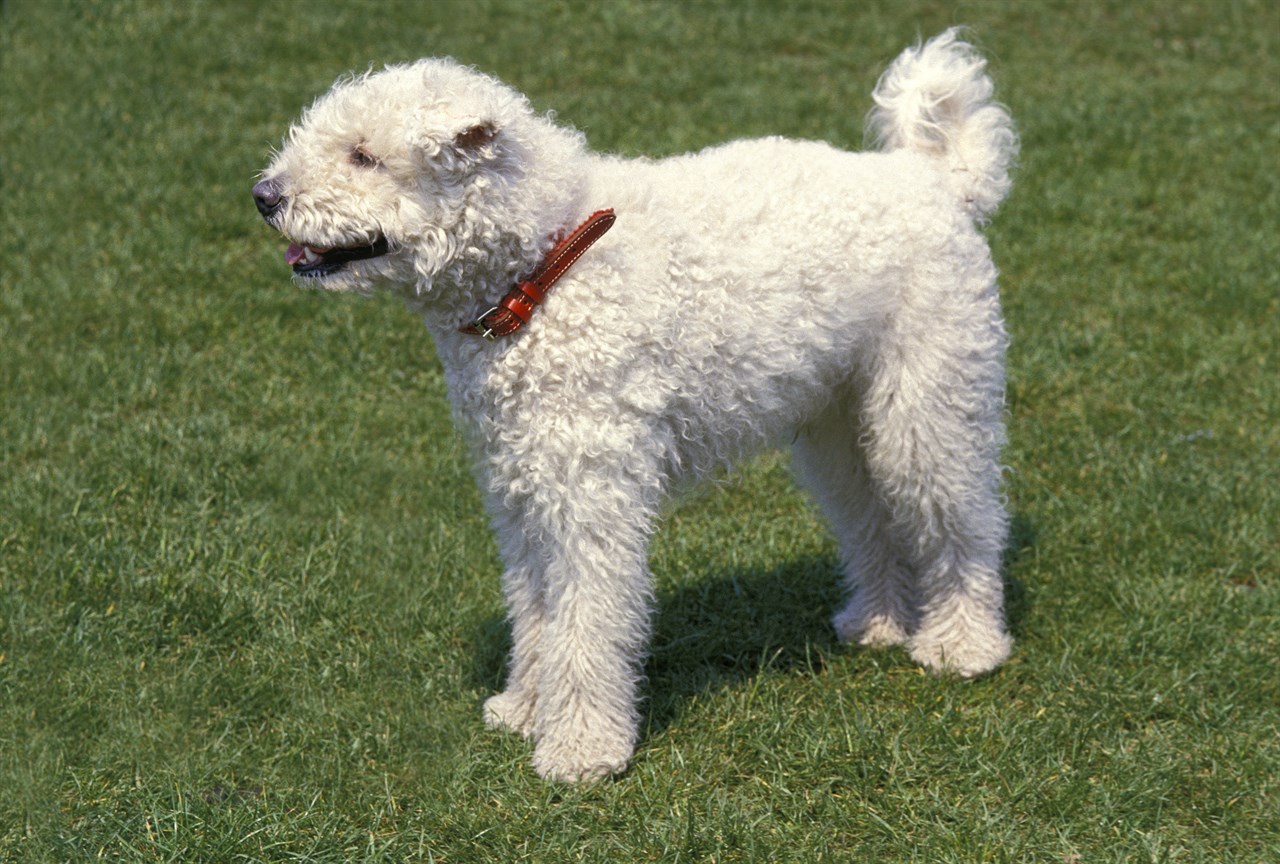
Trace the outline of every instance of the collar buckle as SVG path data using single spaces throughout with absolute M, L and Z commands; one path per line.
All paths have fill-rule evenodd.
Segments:
M 496 331 L 493 327 L 486 323 L 486 319 L 490 318 L 500 312 L 500 307 L 493 306 L 477 317 L 474 320 L 465 331 L 466 333 L 477 335 L 489 341 L 496 341 Z

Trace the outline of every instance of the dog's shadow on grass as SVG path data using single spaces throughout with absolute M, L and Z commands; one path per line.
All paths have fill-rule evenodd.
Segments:
M 829 619 L 843 598 L 835 555 L 815 555 L 787 561 L 774 569 L 722 573 L 711 578 L 682 580 L 660 593 L 650 656 L 646 668 L 648 679 L 646 712 L 649 735 L 656 735 L 678 719 L 685 706 L 701 695 L 732 689 L 757 678 L 763 672 L 820 673 L 830 656 L 848 649 L 839 644 Z
M 830 657 L 862 649 L 839 644 L 829 619 L 844 601 L 838 562 L 832 553 L 789 560 L 772 569 L 729 572 L 710 577 L 675 580 L 661 578 L 650 653 L 644 670 L 648 681 L 644 689 L 647 735 L 656 735 L 677 720 L 684 706 L 701 695 L 735 687 L 758 677 L 762 671 L 821 674 Z M 1035 530 L 1029 521 L 1015 516 L 1004 560 L 1006 611 L 1009 627 L 1016 640 L 1020 636 L 1031 605 L 1025 585 L 1008 575 L 1020 558 L 1035 544 Z M 503 685 L 510 633 L 503 619 L 493 618 L 482 627 L 476 667 L 478 682 L 495 693 Z M 911 663 L 904 651 L 896 654 L 902 664 Z

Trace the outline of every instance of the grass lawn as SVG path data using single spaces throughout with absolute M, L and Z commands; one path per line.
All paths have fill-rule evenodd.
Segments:
M 0 861 L 855 862 L 1274 862 L 1280 858 L 1280 9 L 1275 2 L 813 2 L 158 2 L 2 0 L 0 17 Z M 448 413 L 439 366 L 422 325 L 393 300 L 310 295 L 290 287 L 279 238 L 259 221 L 248 189 L 290 120 L 343 71 L 446 53 L 504 77 L 605 150 L 662 155 L 767 132 L 857 146 L 877 73 L 907 43 L 958 21 L 972 24 L 1024 139 L 1014 192 L 991 227 L 1011 332 L 1008 493 L 1016 524 L 1007 567 L 1015 656 L 997 675 L 967 683 L 923 675 L 902 652 L 865 653 L 838 645 L 826 620 L 838 601 L 833 544 L 773 453 L 672 509 L 651 552 L 660 601 L 641 749 L 626 776 L 585 789 L 545 785 L 531 772 L 529 745 L 483 728 L 478 706 L 501 683 L 507 641 L 494 546 Z

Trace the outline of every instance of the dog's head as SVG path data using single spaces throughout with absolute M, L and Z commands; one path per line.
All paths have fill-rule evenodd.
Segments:
M 487 270 L 521 269 L 526 252 L 541 239 L 545 211 L 555 209 L 554 195 L 540 189 L 534 168 L 540 151 L 582 146 L 580 136 L 536 116 L 523 96 L 500 82 L 449 60 L 426 60 L 340 81 L 303 114 L 252 191 L 262 217 L 290 241 L 286 258 L 299 282 L 324 289 L 366 292 L 389 285 L 423 295 L 441 277 L 456 284 Z

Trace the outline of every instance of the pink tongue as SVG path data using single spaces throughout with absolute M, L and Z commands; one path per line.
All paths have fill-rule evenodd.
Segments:
M 285 259 L 288 264 L 293 265 L 303 261 L 309 250 L 311 254 L 318 256 L 322 255 L 330 250 L 326 248 L 310 247 L 294 243 L 290 243 L 285 255 Z

